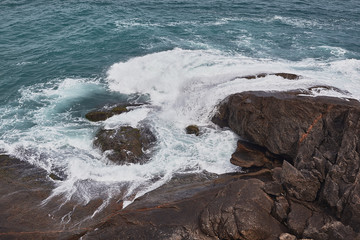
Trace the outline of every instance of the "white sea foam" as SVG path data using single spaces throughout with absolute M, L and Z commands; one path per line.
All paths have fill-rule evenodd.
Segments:
M 147 107 L 140 107 L 129 112 L 123 113 L 119 115 L 116 115 L 108 119 L 104 122 L 105 126 L 104 125 L 105 129 L 114 129 L 116 128 L 120 125 L 118 124 L 131 126 L 135 128 L 138 126 L 139 122 L 145 119 L 149 113 L 151 109 Z
M 347 52 L 347 50 L 340 47 L 324 46 L 319 46 L 319 48 L 324 49 L 328 51 L 333 55 L 337 57 L 341 57 L 345 55 Z
M 294 17 L 287 17 L 275 15 L 271 20 L 272 21 L 279 21 L 285 24 L 300 28 L 314 28 L 312 27 L 320 28 L 327 27 L 331 26 L 330 23 L 319 23 L 318 21 L 305 19 Z
M 286 90 L 309 87 L 316 85 L 330 85 L 348 91 L 348 95 L 336 92 L 336 96 L 360 99 L 360 61 L 353 59 L 325 62 L 309 59 L 298 62 L 267 59 L 256 59 L 209 50 L 189 50 L 175 49 L 134 58 L 114 64 L 107 72 L 107 86 L 94 79 L 71 79 L 55 80 L 46 84 L 28 87 L 21 90 L 22 96 L 19 100 L 19 104 L 12 109 L 1 109 L 2 118 L 1 129 L 4 133 L 0 141 L 0 148 L 7 152 L 41 167 L 51 172 L 56 171 L 67 176 L 65 181 L 59 182 L 52 196 L 63 195 L 68 199 L 76 198 L 85 203 L 96 197 L 117 197 L 125 200 L 125 205 L 131 203 L 134 198 L 160 186 L 170 179 L 174 173 L 199 172 L 204 170 L 217 173 L 231 172 L 238 169 L 229 163 L 229 159 L 235 148 L 237 136 L 230 131 L 220 130 L 209 121 L 217 103 L 232 93 L 251 90 Z M 92 142 L 95 132 L 99 127 L 114 128 L 123 125 L 139 126 L 145 123 L 150 126 L 157 139 L 157 143 L 150 161 L 143 165 L 133 164 L 121 166 L 110 164 L 99 150 L 93 147 Z M 111 91 L 127 94 L 149 94 L 150 104 L 135 108 L 131 111 L 108 119 L 102 123 L 91 123 L 81 117 L 72 115 L 72 106 L 91 93 L 105 90 L 108 86 Z M 294 81 L 272 75 L 250 80 L 242 77 L 260 73 L 274 73 L 276 72 L 288 72 L 301 75 L 301 79 Z M 200 136 L 186 135 L 184 128 L 190 124 L 200 125 L 201 132 Z M 333 95 L 334 91 L 324 91 L 320 94 Z M 31 105 L 32 110 L 26 110 Z

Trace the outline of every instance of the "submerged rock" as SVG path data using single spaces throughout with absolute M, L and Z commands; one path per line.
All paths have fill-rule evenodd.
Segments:
M 58 181 L 62 181 L 65 180 L 54 173 L 50 173 L 49 176 L 51 179 Z
M 186 127 L 186 133 L 189 134 L 193 134 L 197 136 L 200 134 L 200 131 L 198 126 L 196 125 L 190 125 Z
M 292 80 L 296 80 L 300 78 L 300 76 L 295 74 L 289 73 L 262 73 L 254 75 L 250 75 L 239 77 L 237 78 L 241 78 L 250 79 L 263 78 L 269 75 L 273 75 L 281 77 L 285 79 Z
M 109 130 L 103 129 L 99 130 L 94 141 L 94 145 L 99 148 L 104 152 L 106 152 L 107 157 L 112 161 L 118 164 L 134 163 L 138 163 L 142 164 L 147 160 L 149 156 L 144 152 L 152 146 L 156 139 L 155 137 L 149 129 L 144 127 L 144 128 L 139 129 L 128 126 L 124 126 L 117 129 L 113 129 Z

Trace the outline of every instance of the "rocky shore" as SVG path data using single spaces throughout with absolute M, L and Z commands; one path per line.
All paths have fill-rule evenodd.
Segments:
M 61 199 L 54 199 L 44 205 L 42 201 L 50 194 L 53 184 L 46 172 L 38 170 L 28 164 L 4 155 L 0 156 L 0 194 L 0 239 L 241 239 L 245 240 L 266 239 L 360 239 L 360 170 L 360 102 L 353 100 L 309 95 L 314 88 L 306 90 L 299 90 L 286 92 L 244 92 L 232 95 L 223 100 L 218 106 L 212 121 L 222 128 L 229 128 L 240 136 L 237 148 L 229 161 L 242 168 L 241 172 L 219 175 L 204 172 L 199 174 L 176 175 L 171 181 L 159 188 L 137 199 L 123 210 L 121 201 L 110 202 L 107 208 L 93 218 L 88 217 L 103 203 L 104 199 L 94 199 L 85 206 L 79 206 L 74 198 L 59 209 Z M 118 150 L 112 151 L 110 157 L 118 164 L 127 164 L 115 161 L 120 158 L 133 162 L 138 158 L 142 164 L 147 158 L 143 145 L 147 149 L 156 141 L 149 130 L 125 128 L 111 133 L 101 129 L 93 143 L 105 153 L 111 149 L 105 146 L 119 146 Z M 122 109 L 98 116 L 89 114 L 97 121 L 129 110 Z M 193 126 L 185 131 L 197 135 L 200 131 Z M 74 208 L 71 219 L 68 223 L 64 216 Z M 107 143 L 107 138 L 117 142 Z

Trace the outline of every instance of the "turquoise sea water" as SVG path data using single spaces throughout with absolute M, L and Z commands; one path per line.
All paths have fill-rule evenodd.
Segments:
M 321 94 L 360 99 L 360 2 L 356 0 L 338 1 L 280 0 L 232 1 L 228 0 L 208 1 L 182 1 L 178 0 L 148 1 L 127 0 L 123 1 L 19 1 L 1 0 L 0 8 L 0 150 L 65 177 L 65 181 L 59 183 L 53 194 L 66 193 L 68 197 L 77 197 L 85 202 L 92 198 L 100 189 L 109 196 L 122 192 L 125 197 L 136 191 L 140 195 L 164 183 L 175 173 L 204 170 L 220 173 L 237 170 L 228 161 L 237 138 L 231 132 L 219 130 L 209 122 L 209 118 L 216 103 L 231 93 L 247 90 L 283 90 L 320 85 L 332 85 L 349 92 L 346 96 L 333 92 L 322 92 Z M 105 156 L 92 146 L 92 140 L 98 127 L 113 128 L 124 125 L 138 126 L 145 123 L 151 126 L 158 139 L 158 145 L 150 162 L 144 165 L 115 166 L 108 162 Z M 85 113 L 96 108 L 121 102 L 132 102 L 149 101 L 152 105 L 138 108 L 126 115 L 114 117 L 103 123 L 90 123 L 83 118 Z M 245 80 L 240 76 L 265 72 L 291 72 L 303 76 L 297 81 L 291 81 L 272 76 L 251 81 Z M 203 127 L 204 134 L 199 138 L 186 135 L 183 130 L 186 125 L 195 123 Z

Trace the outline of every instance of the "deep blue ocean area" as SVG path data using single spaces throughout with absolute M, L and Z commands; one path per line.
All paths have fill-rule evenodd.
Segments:
M 183 1 L 179 0 L 98 0 L 65 1 L 25 0 L 1 0 L 0 8 L 0 151 L 17 157 L 52 172 L 65 177 L 65 181 L 59 182 L 54 194 L 86 195 L 88 200 L 99 188 L 110 196 L 123 190 L 130 196 L 135 191 L 140 195 L 163 184 L 175 173 L 200 171 L 204 170 L 219 173 L 235 171 L 233 166 L 225 164 L 234 149 L 237 136 L 227 131 L 221 131 L 212 126 L 209 120 L 215 105 L 228 94 L 249 90 L 285 90 L 320 85 L 332 85 L 348 92 L 346 96 L 330 91 L 319 94 L 360 99 L 360 0 L 328 1 L 290 0 L 256 0 L 252 1 L 218 0 Z M 113 165 L 92 144 L 95 133 L 101 127 L 109 129 L 124 125 L 138 126 L 145 123 L 151 125 L 158 139 L 158 146 L 149 164 L 118 166 Z M 152 103 L 121 116 L 117 116 L 100 123 L 91 123 L 83 117 L 90 110 L 123 102 L 142 102 Z M 266 72 L 288 72 L 302 75 L 298 81 L 291 81 L 273 76 L 246 82 L 241 76 Z M 183 130 L 186 125 L 195 123 L 203 127 L 205 133 L 199 138 L 186 135 Z

